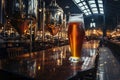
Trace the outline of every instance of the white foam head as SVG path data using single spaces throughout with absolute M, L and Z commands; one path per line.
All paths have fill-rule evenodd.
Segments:
M 70 57 L 69 60 L 74 63 L 80 62 L 81 60 L 81 58 L 79 57 Z
M 83 14 L 71 14 L 69 17 L 69 22 L 83 22 Z

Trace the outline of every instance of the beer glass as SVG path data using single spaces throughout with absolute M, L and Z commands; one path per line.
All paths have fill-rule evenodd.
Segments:
M 69 18 L 68 25 L 68 35 L 69 41 L 71 52 L 71 57 L 68 59 L 72 62 L 77 62 L 81 61 L 81 57 L 80 59 L 81 55 L 82 46 L 85 34 L 84 27 L 84 23 L 83 14 L 71 14 Z

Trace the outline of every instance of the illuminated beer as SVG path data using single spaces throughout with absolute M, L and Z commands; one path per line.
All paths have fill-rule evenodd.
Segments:
M 84 28 L 84 24 L 82 15 L 76 15 L 78 16 L 74 15 L 69 17 L 71 18 L 70 19 L 68 25 L 68 35 L 71 51 L 71 55 L 70 59 L 72 62 L 76 62 L 80 61 L 82 46 L 85 34 Z
M 53 25 L 48 25 L 47 29 L 50 33 L 50 34 L 54 36 L 59 32 L 59 28 L 61 27 Z

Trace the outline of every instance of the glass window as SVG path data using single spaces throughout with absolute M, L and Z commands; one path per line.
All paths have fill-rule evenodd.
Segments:
M 87 7 L 87 10 L 86 8 L 87 12 L 91 12 L 90 11 Z
M 90 14 L 91 14 L 91 12 L 87 12 Z
M 79 1 L 83 1 L 85 0 L 81 0 Z
M 80 0 L 75 0 L 77 4 L 78 2 L 79 4 Z
M 101 3 L 102 4 L 103 3 L 102 0 L 98 0 L 98 4 Z
M 84 10 L 86 8 L 83 6 L 79 8 L 83 9 L 81 10 Z
M 104 14 L 104 11 L 100 11 L 101 14 Z
M 93 13 L 98 13 L 98 11 L 97 10 L 93 10 L 92 9 Z
M 87 12 L 90 12 L 89 8 L 88 10 L 87 8 Z
M 88 5 L 85 0 L 74 0 L 81 10 L 85 15 L 88 15 L 93 14 L 91 13 L 95 14 L 93 13 L 97 14 L 98 14 L 98 9 L 96 3 L 96 1 L 94 0 L 88 0 Z M 98 1 L 98 5 L 100 12 L 100 14 L 104 14 L 103 5 L 103 1 L 101 0 L 96 0 Z M 90 7 L 92 11 L 92 13 L 91 12 L 88 6 L 90 6 Z
M 96 4 L 91 4 L 91 6 L 90 4 L 91 8 L 96 7 Z
M 87 3 L 83 2 L 84 5 L 87 5 L 85 4 Z
M 84 13 L 87 13 L 87 10 L 84 10 Z
M 84 5 L 81 3 L 78 4 L 80 7 Z
M 99 8 L 100 11 L 103 11 L 103 8 Z
M 89 4 L 95 4 L 95 2 L 96 1 L 93 0 L 89 1 Z
M 85 13 L 85 15 L 89 15 L 89 13 Z
M 96 26 L 94 22 L 93 25 L 94 28 Z
M 99 4 L 99 7 L 103 7 L 103 4 Z
M 86 8 L 88 9 L 88 6 L 86 4 L 85 7 Z
M 96 8 L 92 8 L 92 10 L 96 11 L 98 9 Z
M 103 13 L 105 11 L 101 10 L 100 9 L 100 13 Z
M 92 25 L 94 24 L 90 23 L 90 27 L 94 26 Z
M 95 22 L 91 22 L 93 23 L 90 23 L 90 27 L 95 27 L 96 26 Z

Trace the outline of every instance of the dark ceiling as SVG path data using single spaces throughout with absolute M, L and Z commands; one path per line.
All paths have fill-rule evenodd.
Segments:
M 89 27 L 89 23 L 90 23 L 92 18 L 94 18 L 97 25 L 97 26 L 101 26 L 100 27 L 104 25 L 102 24 L 104 24 L 106 28 L 115 28 L 117 25 L 118 24 L 120 23 L 120 0 L 103 0 L 104 14 L 105 15 L 100 16 L 102 15 L 96 14 L 98 15 L 95 14 L 87 16 L 85 16 L 85 21 L 87 22 L 85 22 L 87 27 Z M 81 11 L 72 0 L 56 0 L 56 1 L 61 8 L 62 6 L 62 8 L 64 11 L 64 13 L 70 13 L 68 12 L 73 13 L 81 13 Z M 50 0 L 44 0 L 46 4 L 47 7 L 50 3 L 52 1 Z M 66 8 L 66 6 L 69 6 L 69 8 Z
M 108 28 L 110 27 L 111 28 L 115 28 L 119 23 L 120 25 L 120 0 L 106 0 L 104 5 L 105 9 L 104 7 L 105 11 L 105 15 L 106 19 L 105 17 L 106 21 L 106 24 Z
M 80 9 L 78 8 L 72 0 L 56 0 L 57 4 L 63 9 L 65 13 L 71 12 L 72 13 L 81 13 Z M 49 5 L 52 0 L 44 0 L 46 4 L 46 7 Z M 69 8 L 66 7 L 70 6 L 69 7 Z
M 104 5 L 105 9 L 105 14 L 108 15 L 112 16 L 116 15 L 120 15 L 120 0 L 108 0 L 104 1 L 105 3 Z
M 103 0 L 104 14 L 104 15 L 97 14 L 87 15 L 89 16 L 84 16 L 85 22 L 85 26 L 88 27 L 90 26 L 91 19 L 95 19 L 94 20 L 96 24 L 96 27 L 100 27 L 104 28 L 102 27 L 109 28 L 113 28 L 111 29 L 115 28 L 119 23 L 120 25 L 120 0 Z M 66 15 L 67 13 L 67 17 L 69 13 L 82 13 L 82 12 L 75 3 L 71 0 L 56 0 L 56 1 L 58 4 L 63 10 Z M 49 6 L 49 5 L 52 0 L 42 0 L 45 1 L 45 5 L 46 7 Z M 11 12 L 9 11 L 13 8 L 9 7 L 9 10 L 7 7 L 7 12 Z M 10 4 L 11 0 L 6 0 L 10 3 L 8 4 L 10 5 L 6 4 L 9 5 L 7 6 L 12 5 Z M 87 2 L 88 1 L 90 0 L 83 0 Z M 96 2 L 99 0 L 95 0 Z

